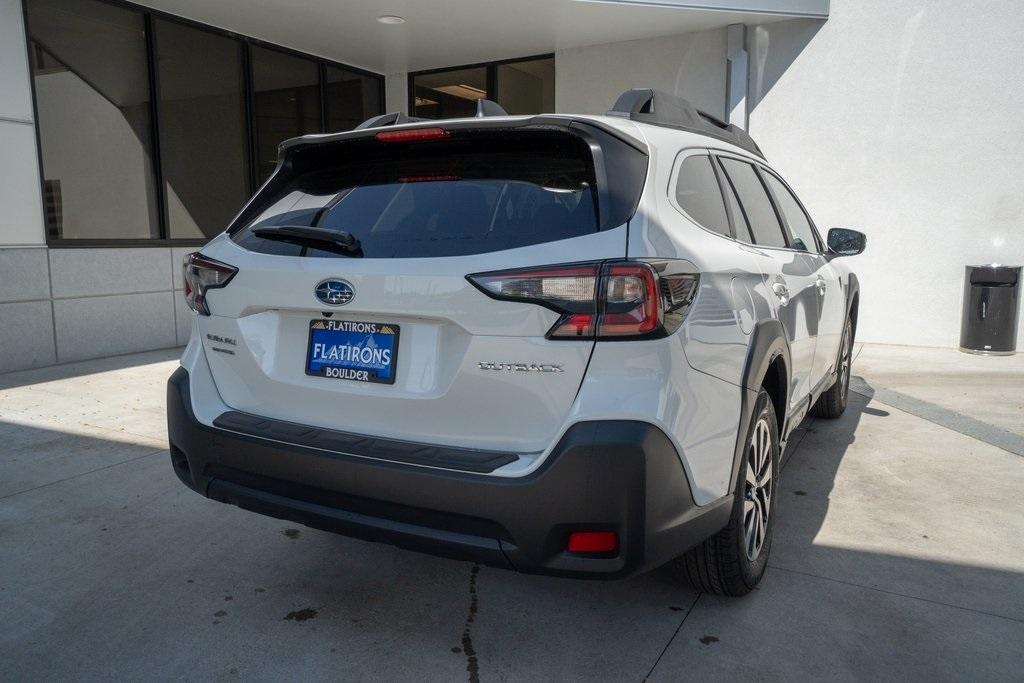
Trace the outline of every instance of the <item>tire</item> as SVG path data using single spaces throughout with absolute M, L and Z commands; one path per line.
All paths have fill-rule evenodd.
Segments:
M 838 362 L 838 370 L 836 380 L 830 388 L 820 396 L 818 400 L 812 408 L 811 415 L 815 417 L 830 419 L 835 419 L 840 417 L 846 409 L 848 397 L 852 362 L 853 330 L 851 321 L 848 319 L 845 323 Z
M 779 439 L 775 410 L 767 392 L 762 387 L 757 397 L 751 422 L 746 431 L 747 442 L 736 486 L 733 509 L 729 524 L 722 530 L 670 563 L 673 574 L 699 590 L 729 596 L 743 596 L 758 586 L 766 570 L 774 528 L 779 458 Z M 765 523 L 757 524 L 763 511 L 767 511 Z

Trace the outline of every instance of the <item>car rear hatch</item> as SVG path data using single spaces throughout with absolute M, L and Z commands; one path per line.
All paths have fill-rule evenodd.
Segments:
M 237 269 L 226 285 L 203 292 L 211 315 L 198 315 L 198 329 L 220 398 L 235 411 L 327 429 L 419 443 L 508 452 L 529 456 L 543 451 L 555 440 L 583 380 L 594 342 L 592 338 L 547 338 L 563 315 L 552 307 L 493 298 L 466 276 L 476 273 L 626 257 L 627 223 L 637 205 L 647 171 L 647 157 L 639 143 L 600 125 L 553 119 L 514 119 L 374 129 L 323 138 L 304 138 L 284 144 L 278 169 L 224 235 L 204 247 L 202 254 Z

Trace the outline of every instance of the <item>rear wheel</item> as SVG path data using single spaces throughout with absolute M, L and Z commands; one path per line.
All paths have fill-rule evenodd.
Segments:
M 732 515 L 726 528 L 673 561 L 672 570 L 678 578 L 687 580 L 691 585 L 703 591 L 732 596 L 744 595 L 757 586 L 765 572 L 773 534 L 779 445 L 776 415 L 768 393 L 762 388 L 757 398 L 736 488 Z
M 838 364 L 836 381 L 818 400 L 812 408 L 811 414 L 816 417 L 832 419 L 838 418 L 844 413 L 847 403 L 849 389 L 852 359 L 853 335 L 852 322 L 848 319 L 844 327 Z

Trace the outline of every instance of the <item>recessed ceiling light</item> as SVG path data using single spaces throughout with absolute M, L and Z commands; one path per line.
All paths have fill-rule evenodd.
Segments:
M 403 17 L 395 15 L 383 15 L 377 17 L 377 21 L 383 24 L 394 25 L 403 24 L 407 21 Z

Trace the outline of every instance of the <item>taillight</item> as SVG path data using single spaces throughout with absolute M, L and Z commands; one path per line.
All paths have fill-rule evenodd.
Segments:
M 634 337 L 647 335 L 659 329 L 661 325 L 660 301 L 656 274 L 651 266 L 645 263 L 627 263 L 606 265 L 602 282 L 602 309 L 598 332 L 599 337 Z
M 198 252 L 193 252 L 185 256 L 183 261 L 184 293 L 186 302 L 189 307 L 201 315 L 209 316 L 210 312 L 206 299 L 206 294 L 209 289 L 220 288 L 226 286 L 237 272 L 238 268 L 205 256 Z
M 533 303 L 547 307 L 562 315 L 545 336 L 550 339 L 579 339 L 590 338 L 617 340 L 660 337 L 674 332 L 679 326 L 697 291 L 698 274 L 671 272 L 671 262 L 620 261 L 583 263 L 489 272 L 467 276 L 470 282 L 494 299 Z
M 563 315 L 547 334 L 547 338 L 572 338 L 593 337 L 594 331 L 593 323 L 596 316 L 596 289 L 600 263 L 588 263 L 493 272 L 467 276 L 470 281 L 488 295 L 501 300 L 521 301 L 543 305 Z

